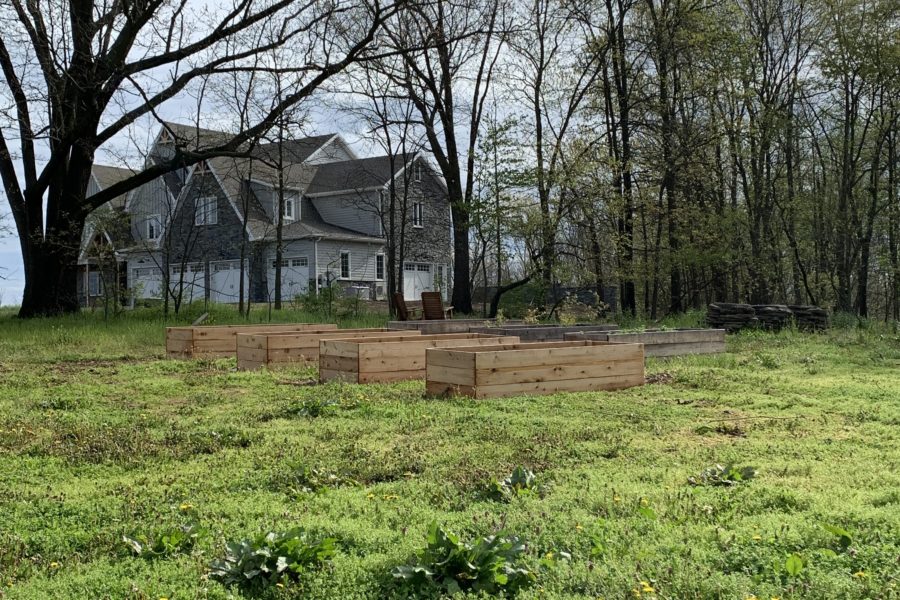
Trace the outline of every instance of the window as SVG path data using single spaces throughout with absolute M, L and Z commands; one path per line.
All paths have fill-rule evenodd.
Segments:
M 413 227 L 423 227 L 424 217 L 424 208 L 422 202 L 413 202 Z
M 416 182 L 420 182 L 421 180 L 422 175 L 421 170 L 421 165 L 418 161 L 414 163 L 413 171 L 414 169 L 414 181 Z
M 149 240 L 157 240 L 161 234 L 161 228 L 160 215 L 150 215 L 146 221 L 146 238 Z
M 96 272 L 90 272 L 88 277 L 89 281 L 89 296 L 97 296 L 101 295 L 102 291 L 102 281 L 100 277 L 100 273 Z
M 203 197 L 195 199 L 195 225 L 213 225 L 217 224 L 217 198 L 213 197 Z
M 190 271 L 196 273 L 201 273 L 205 272 L 205 268 L 204 264 L 200 263 L 198 263 L 190 266 Z
M 419 272 L 425 272 L 430 273 L 431 271 L 431 266 L 432 265 L 428 264 L 421 263 L 417 265 L 417 269 L 415 269 Z
M 282 214 L 284 221 L 292 221 L 299 217 L 299 192 L 295 191 L 285 191 L 284 196 L 284 202 Z
M 308 257 L 294 257 L 292 258 L 286 258 L 282 259 L 281 263 L 282 267 L 308 267 Z M 272 259 L 271 263 L 271 267 L 274 269 L 276 266 L 277 261 Z
M 346 251 L 342 251 L 340 255 L 340 277 L 343 279 L 349 279 L 351 275 L 350 260 L 350 252 Z
M 385 256 L 382 254 L 377 254 L 375 258 L 376 258 L 376 280 L 384 280 L 385 276 Z
M 404 267 L 404 271 L 408 271 L 412 272 L 416 271 L 416 264 L 414 263 L 405 263 Z

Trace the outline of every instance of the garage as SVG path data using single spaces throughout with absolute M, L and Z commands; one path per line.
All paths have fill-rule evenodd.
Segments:
M 237 303 L 240 299 L 240 282 L 241 276 L 240 261 L 219 261 L 210 264 L 211 271 L 210 278 L 210 298 L 213 302 L 222 303 Z M 244 284 L 245 296 L 249 295 L 249 273 L 245 268 L 244 275 Z
M 308 257 L 304 256 L 293 256 L 282 259 L 282 269 L 281 273 L 282 281 L 282 298 L 287 300 L 292 299 L 307 292 L 309 284 L 309 264 Z M 268 283 L 268 288 L 270 291 L 270 297 L 274 300 L 275 294 L 275 269 L 276 263 L 273 259 L 269 264 Z
M 430 291 L 434 290 L 434 285 L 433 266 L 428 263 L 419 263 L 407 262 L 404 266 L 403 283 L 404 295 L 404 299 L 408 301 L 420 300 L 422 291 Z
M 131 269 L 131 280 L 128 287 L 133 291 L 135 298 L 140 299 L 162 298 L 162 273 L 160 269 L 154 266 L 148 267 L 140 267 Z

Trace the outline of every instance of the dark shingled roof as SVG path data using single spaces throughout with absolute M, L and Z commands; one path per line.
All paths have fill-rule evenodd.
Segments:
M 101 190 L 105 189 L 116 183 L 134 175 L 134 171 L 130 169 L 104 165 L 95 164 L 92 168 L 92 172 Z M 126 198 L 124 193 L 110 201 L 113 208 L 120 209 L 124 208 Z
M 392 157 L 388 155 L 322 164 L 317 166 L 315 174 L 307 190 L 307 194 L 315 194 L 345 191 L 351 191 L 383 186 L 407 164 L 411 163 L 416 154 L 409 153 Z M 393 171 L 391 161 L 393 157 Z
M 323 146 L 337 134 L 333 133 L 286 141 L 281 144 L 283 149 L 281 159 L 287 163 L 302 163 Z M 278 152 L 278 143 L 259 144 L 253 151 L 252 155 L 275 165 L 279 159 Z

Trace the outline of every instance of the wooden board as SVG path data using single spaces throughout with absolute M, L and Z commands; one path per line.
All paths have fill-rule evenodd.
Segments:
M 644 384 L 644 357 L 642 344 L 616 344 L 586 340 L 574 341 L 489 345 L 428 350 L 426 354 L 426 392 L 431 395 L 464 395 L 476 398 L 498 397 L 531 394 L 547 394 L 572 391 L 615 390 Z
M 359 383 L 384 382 L 424 378 L 426 366 L 426 350 L 430 348 L 445 348 L 459 346 L 513 344 L 519 341 L 515 336 L 503 336 L 499 337 L 479 334 L 462 333 L 458 334 L 442 334 L 398 337 L 381 339 L 339 340 L 323 340 L 320 344 L 319 361 L 321 382 L 337 379 Z
M 725 351 L 725 329 L 677 329 L 675 330 L 654 330 L 639 332 L 620 332 L 572 334 L 567 335 L 567 339 L 584 339 L 617 343 L 639 343 L 644 344 L 646 357 L 663 357 L 684 355 L 720 353 Z
M 171 358 L 189 358 L 201 356 L 207 358 L 236 356 L 236 336 L 240 333 L 262 333 L 304 331 L 314 330 L 325 331 L 337 329 L 337 324 L 305 323 L 293 323 L 289 324 L 270 324 L 182 327 L 166 327 L 166 344 L 167 356 Z
M 318 361 L 320 342 L 324 339 L 352 339 L 405 337 L 422 335 L 417 331 L 389 331 L 385 329 L 371 328 L 369 329 L 342 329 L 319 331 L 286 332 L 241 334 L 237 334 L 237 366 L 239 370 L 253 370 L 265 367 L 273 368 L 299 362 Z
M 553 340 L 564 341 L 566 335 L 574 333 L 601 332 L 613 331 L 618 329 L 618 324 L 579 325 L 567 326 L 551 324 L 513 325 L 505 324 L 500 327 L 491 327 L 479 326 L 470 328 L 470 332 L 481 333 L 493 333 L 497 335 L 516 335 L 523 341 L 549 341 Z
M 470 328 L 475 327 L 486 327 L 496 322 L 491 319 L 451 319 L 447 320 L 423 320 L 401 321 L 390 321 L 387 325 L 388 329 L 395 330 L 418 330 L 427 335 L 450 333 L 470 333 Z M 506 321 L 505 324 L 515 324 L 522 323 L 521 321 Z

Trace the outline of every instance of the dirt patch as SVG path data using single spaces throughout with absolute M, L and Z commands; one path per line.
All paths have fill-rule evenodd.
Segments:
M 657 373 L 650 374 L 645 377 L 645 384 L 659 384 L 666 385 L 674 383 L 676 377 L 670 373 L 666 372 L 661 372 Z

